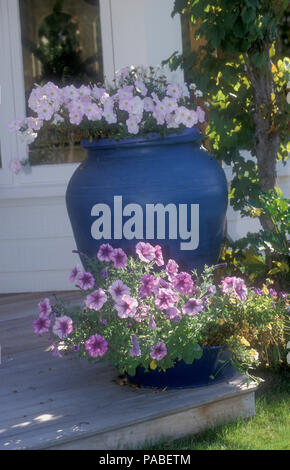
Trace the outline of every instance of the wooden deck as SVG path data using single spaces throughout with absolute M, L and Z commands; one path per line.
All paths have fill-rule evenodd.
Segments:
M 0 296 L 0 334 L 1 354 L 0 377 L 0 449 L 107 449 L 134 448 L 147 442 L 155 442 L 164 437 L 180 437 L 190 433 L 196 433 L 218 422 L 253 415 L 255 408 L 254 400 L 255 384 L 247 388 L 242 378 L 238 377 L 231 383 L 223 383 L 205 388 L 170 391 L 155 391 L 122 386 L 116 381 L 118 374 L 114 368 L 106 365 L 94 364 L 67 357 L 62 359 L 54 358 L 47 351 L 48 346 L 47 337 L 38 337 L 33 333 L 31 325 L 37 314 L 37 302 L 47 294 L 21 294 L 23 295 Z M 75 303 L 79 301 L 79 293 L 73 292 L 61 294 L 63 299 Z

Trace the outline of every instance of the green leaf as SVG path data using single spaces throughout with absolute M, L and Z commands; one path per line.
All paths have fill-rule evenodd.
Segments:
M 276 186 L 274 189 L 276 193 L 279 197 L 283 197 L 283 193 L 281 189 L 280 188 Z
M 250 7 L 249 8 L 245 7 L 244 7 L 242 11 L 241 17 L 242 17 L 244 23 L 248 25 L 250 23 L 254 20 L 256 19 L 256 11 L 254 8 Z
M 136 364 L 130 363 L 127 368 L 127 371 L 130 376 L 135 376 L 136 374 L 136 366 L 137 368 Z
M 194 342 L 190 343 L 184 348 L 183 353 L 183 359 L 186 364 L 192 364 L 195 359 L 199 359 L 202 357 L 203 351 L 201 347 L 198 343 Z

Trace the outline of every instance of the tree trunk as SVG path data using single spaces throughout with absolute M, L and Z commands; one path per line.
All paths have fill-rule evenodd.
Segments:
M 276 167 L 276 160 L 280 142 L 278 131 L 272 125 L 272 118 L 271 116 L 273 107 L 272 105 L 273 81 L 271 69 L 271 63 L 269 55 L 269 47 L 265 46 L 265 51 L 267 55 L 267 60 L 266 64 L 259 68 L 254 65 L 254 61 L 249 54 L 245 58 L 248 78 L 250 79 L 254 92 L 254 117 L 255 131 L 254 142 L 257 159 L 260 186 L 263 191 L 267 191 L 274 188 L 277 180 Z M 266 230 L 273 231 L 274 227 L 271 221 L 263 214 L 260 218 L 261 225 Z

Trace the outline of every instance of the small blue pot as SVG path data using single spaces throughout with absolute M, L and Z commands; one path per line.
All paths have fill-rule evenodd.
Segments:
M 229 360 L 230 352 L 226 346 L 218 346 L 216 347 L 203 347 L 203 355 L 200 359 L 196 360 L 191 364 L 187 364 L 183 361 L 178 361 L 174 367 L 168 369 L 164 372 L 156 370 L 151 370 L 147 372 L 141 367 L 137 368 L 135 376 L 126 375 L 130 383 L 143 387 L 165 389 L 176 389 L 189 388 L 213 385 L 219 382 L 233 378 L 238 373 Z

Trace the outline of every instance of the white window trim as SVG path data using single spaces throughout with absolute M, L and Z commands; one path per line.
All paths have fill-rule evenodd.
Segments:
M 4 74 L 0 76 L 2 88 L 2 95 L 7 93 L 5 102 L 1 107 L 1 127 L 2 131 L 0 135 L 1 142 L 2 164 L 0 171 L 0 198 L 39 197 L 64 195 L 68 180 L 79 164 L 74 163 L 32 166 L 27 173 L 22 171 L 17 175 L 13 175 L 8 168 L 9 160 L 14 157 L 27 158 L 27 148 L 16 134 L 9 132 L 7 125 L 13 119 L 21 119 L 25 117 L 25 105 L 24 80 L 21 37 L 20 17 L 18 0 L 0 0 L 0 27 L 1 46 L 0 51 L 1 68 Z M 100 15 L 102 43 L 103 64 L 104 74 L 110 81 L 114 75 L 114 61 L 111 10 L 111 0 L 100 0 Z

